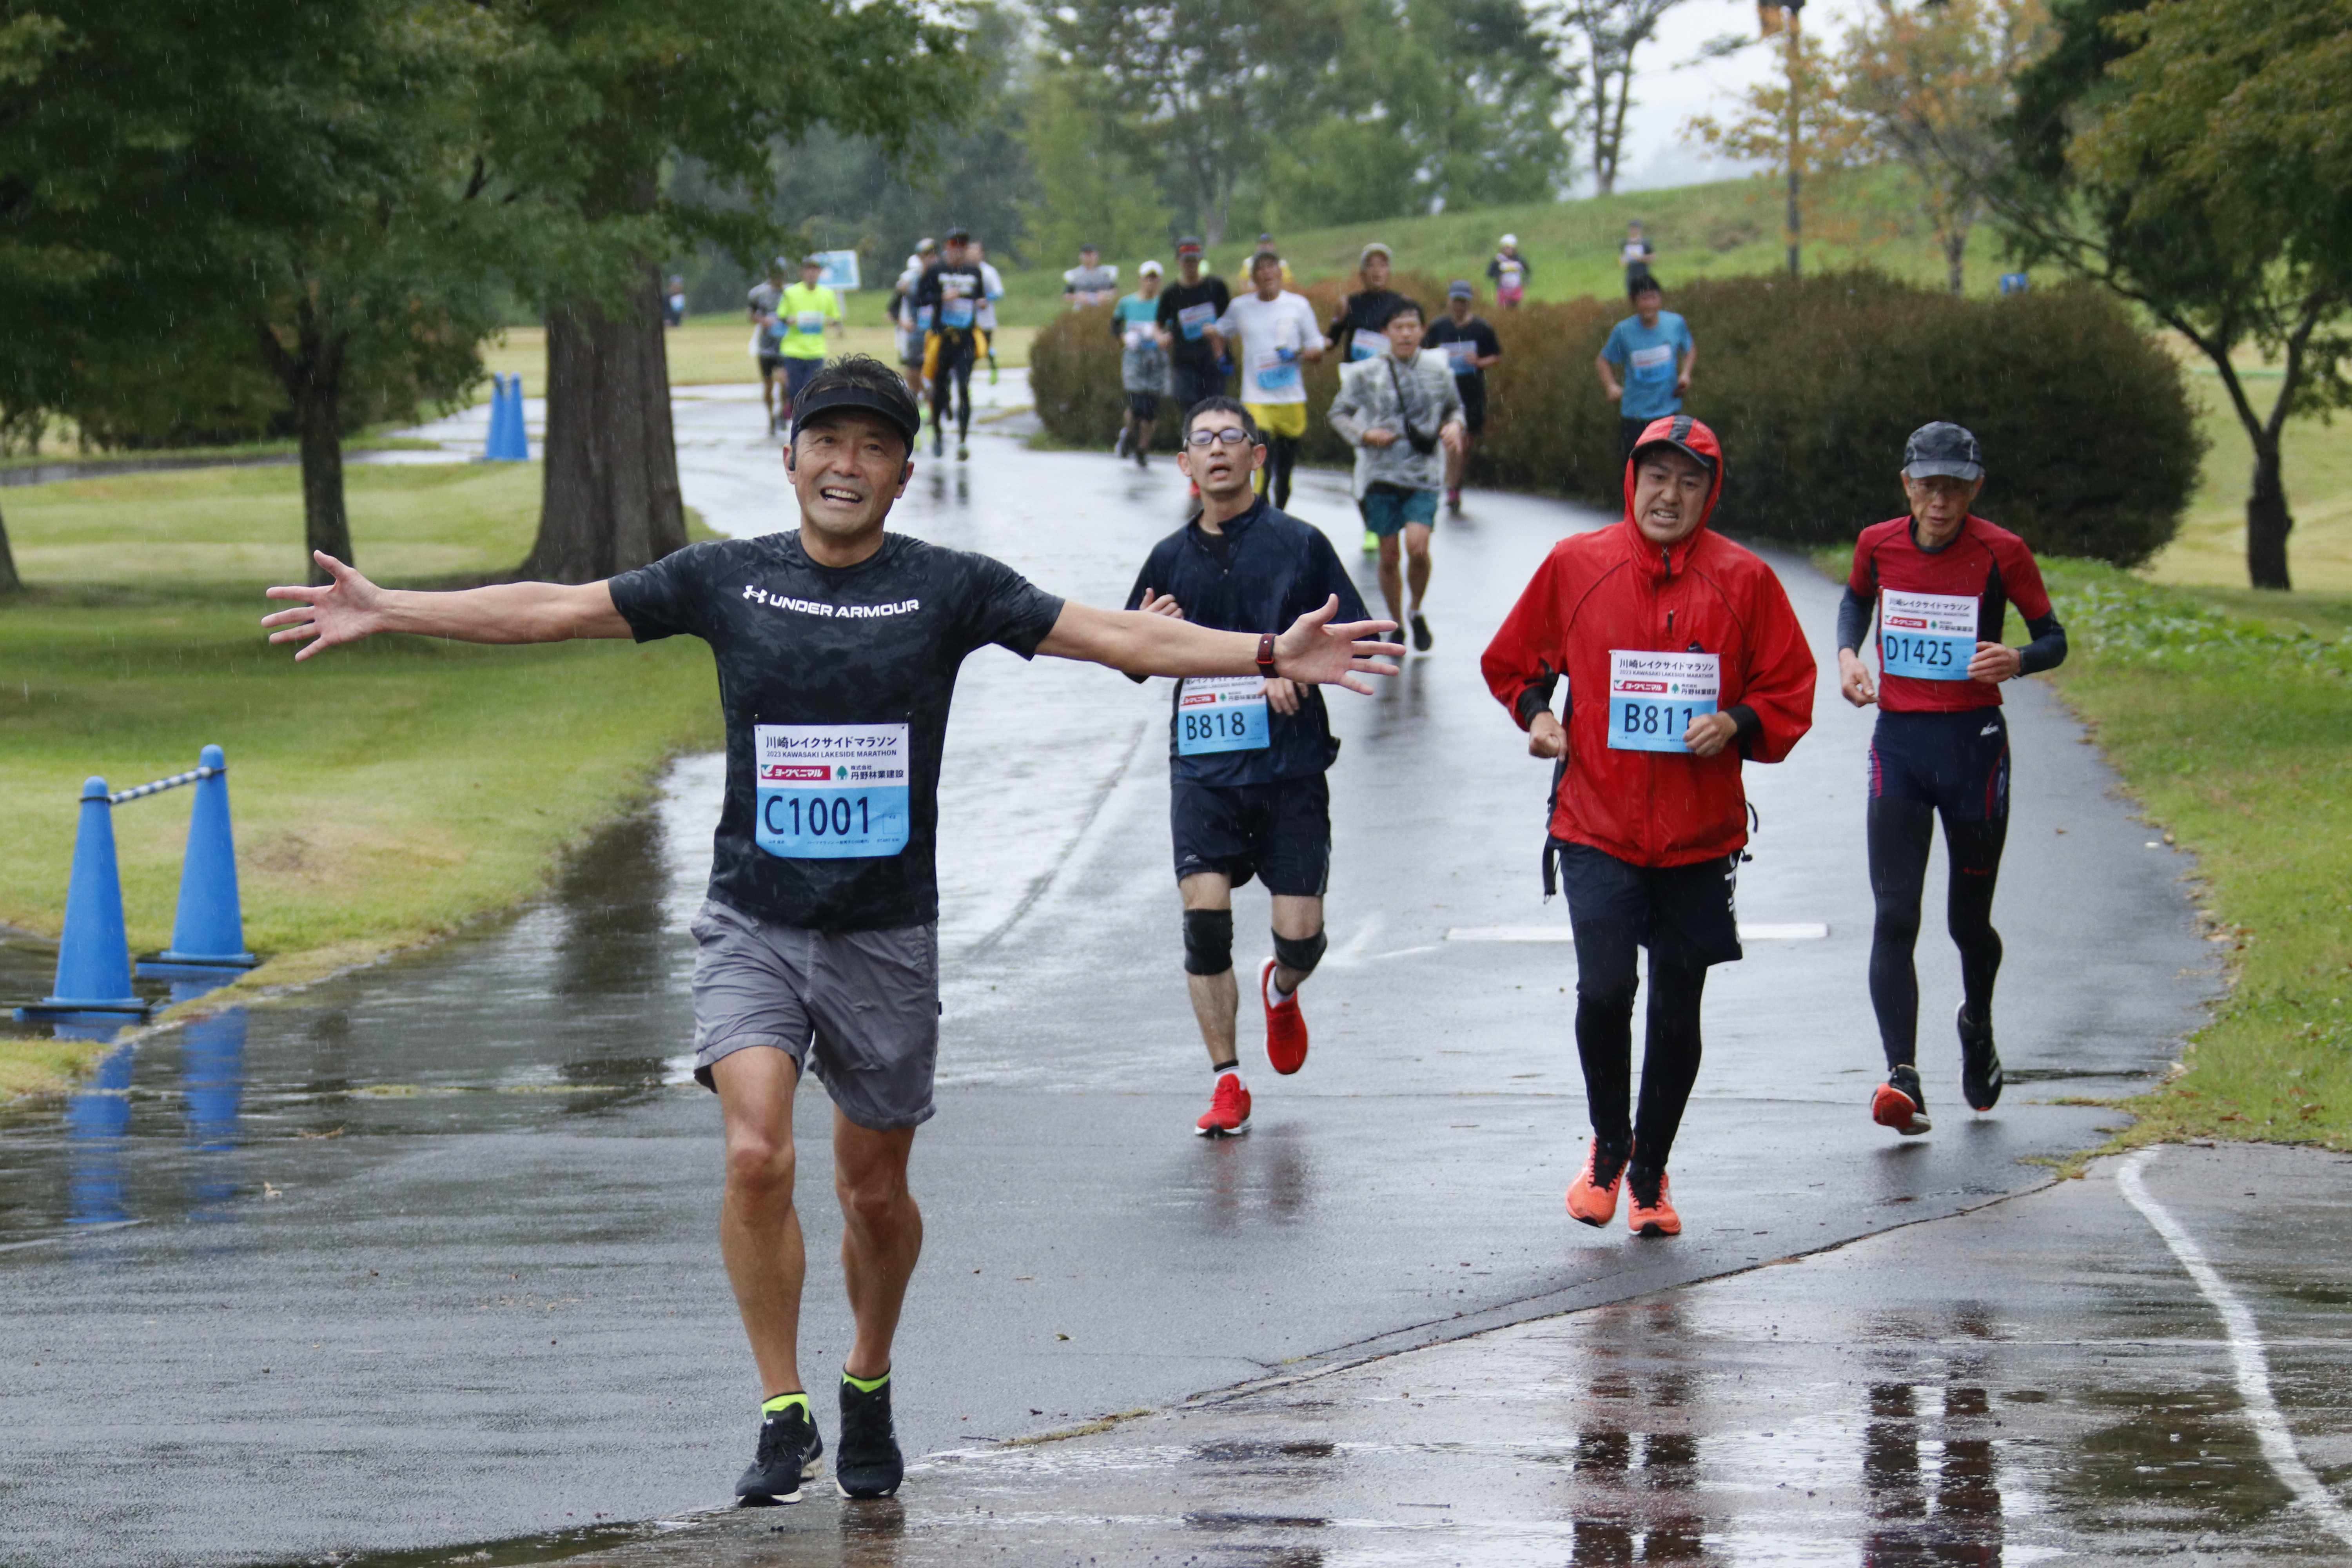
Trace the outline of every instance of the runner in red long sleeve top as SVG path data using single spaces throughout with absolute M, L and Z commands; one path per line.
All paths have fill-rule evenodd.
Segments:
M 1585 1170 L 1568 1195 L 1570 1215 L 1596 1226 L 1613 1217 L 1621 1176 L 1633 1186 L 1629 1222 L 1637 1235 L 1678 1233 L 1664 1170 L 1700 1059 L 1699 1004 L 1707 966 L 1740 957 L 1731 891 L 1748 826 L 1742 763 L 1780 761 L 1811 727 L 1816 665 L 1779 579 L 1759 557 L 1706 528 L 1724 480 L 1721 449 L 1711 429 L 1685 415 L 1648 426 L 1627 465 L 1625 517 L 1615 528 L 1566 538 L 1549 554 L 1485 654 L 1481 668 L 1491 690 L 1529 733 L 1531 752 L 1560 759 L 1546 857 L 1548 891 L 1555 863 L 1566 885 L 1579 961 L 1577 1033 L 1595 1135 Z M 1631 1020 L 1638 946 L 1652 953 L 1647 1035 L 1639 1117 L 1630 1117 Z M 1549 706 L 1563 676 L 1570 695 L 1565 725 Z

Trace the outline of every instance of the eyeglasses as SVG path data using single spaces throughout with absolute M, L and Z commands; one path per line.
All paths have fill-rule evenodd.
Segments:
M 1187 436 L 1188 444 L 1196 447 L 1206 447 L 1215 442 L 1235 447 L 1251 443 L 1252 437 L 1246 430 L 1236 425 L 1214 429 L 1195 429 Z

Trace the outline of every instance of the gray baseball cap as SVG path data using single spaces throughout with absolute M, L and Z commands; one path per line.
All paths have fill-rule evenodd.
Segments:
M 1971 432 L 1956 424 L 1939 421 L 1925 425 L 1912 434 L 1906 443 L 1903 473 L 1906 478 L 1948 477 L 1972 482 L 1982 478 L 1984 470 L 1980 446 Z

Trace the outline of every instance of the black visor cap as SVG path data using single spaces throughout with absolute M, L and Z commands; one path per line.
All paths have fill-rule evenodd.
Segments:
M 853 383 L 840 382 L 805 391 L 794 406 L 793 438 L 816 417 L 830 412 L 851 410 L 876 415 L 900 431 L 911 458 L 920 426 L 920 413 L 911 395 L 901 390 L 895 398 L 884 389 Z

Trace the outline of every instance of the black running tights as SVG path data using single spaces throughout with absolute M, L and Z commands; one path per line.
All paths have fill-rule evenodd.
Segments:
M 934 430 L 944 430 L 950 400 L 950 382 L 957 399 L 958 442 L 967 437 L 971 418 L 971 381 L 974 366 L 974 349 L 968 345 L 960 349 L 942 351 L 936 363 L 937 372 L 931 389 Z
M 1267 496 L 1276 510 L 1286 510 L 1291 494 L 1293 472 L 1299 443 L 1296 438 L 1276 435 L 1268 437 L 1269 453 L 1267 465 L 1268 474 Z
M 1889 1068 L 1916 1062 L 1919 993 L 1914 957 L 1937 808 L 1918 800 L 1892 798 L 1869 801 L 1866 816 L 1868 864 L 1876 912 L 1868 982 Z M 1948 897 L 1948 928 L 1961 957 L 1965 1007 L 1972 1019 L 1989 1022 L 1993 988 L 2002 956 L 2002 942 L 1990 918 L 2006 834 L 2006 820 L 1957 821 L 1946 814 L 1942 822 L 1950 871 Z
M 1641 1170 L 1664 1171 L 1699 1068 L 1701 1051 L 1700 1010 L 1706 967 L 1693 950 L 1670 933 L 1662 934 L 1651 950 L 1645 1044 L 1638 1115 L 1631 1119 L 1632 1014 L 1638 988 L 1639 931 L 1628 921 L 1587 920 L 1573 924 L 1578 969 L 1576 1033 L 1595 1137 L 1605 1152 L 1622 1154 L 1630 1143 Z

